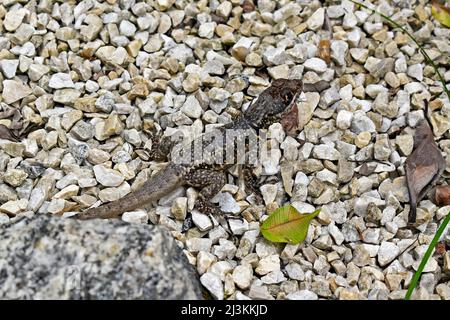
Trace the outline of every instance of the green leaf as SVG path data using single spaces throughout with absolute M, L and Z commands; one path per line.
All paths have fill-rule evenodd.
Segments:
M 272 242 L 280 242 L 292 244 L 297 244 L 303 241 L 306 237 L 310 221 L 320 213 L 320 209 L 308 214 L 300 214 L 292 205 L 286 205 L 276 210 L 272 213 L 269 216 L 263 223 L 260 229 L 263 236 L 268 240 Z
M 435 2 L 433 2 L 431 8 L 431 12 L 435 19 L 437 20 L 443 25 L 449 28 L 450 28 L 450 7 L 445 6 Z

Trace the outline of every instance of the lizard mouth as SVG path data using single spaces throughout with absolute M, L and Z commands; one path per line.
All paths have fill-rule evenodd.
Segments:
M 296 135 L 295 134 L 298 127 L 298 110 L 297 103 L 293 101 L 293 105 L 288 112 L 284 115 L 283 116 L 280 122 L 283 127 L 284 131 L 290 136 Z

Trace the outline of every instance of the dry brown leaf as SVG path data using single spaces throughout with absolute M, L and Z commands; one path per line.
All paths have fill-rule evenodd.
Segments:
M 331 39 L 333 34 L 332 32 L 332 28 L 330 20 L 326 11 L 325 10 L 325 14 L 324 23 L 322 29 L 328 32 L 329 34 L 328 38 L 321 39 L 319 42 L 318 47 L 317 56 L 323 60 L 328 64 L 332 63 L 331 62 L 331 43 L 330 39 Z
M 0 119 L 3 119 L 8 118 L 17 113 L 18 111 L 16 109 L 12 108 L 8 108 L 7 110 L 0 112 Z
M 295 105 L 290 112 L 283 117 L 280 122 L 283 127 L 285 132 L 290 136 L 294 136 L 297 130 L 298 126 L 298 108 L 296 103 Z
M 325 61 L 328 64 L 332 63 L 331 62 L 331 57 L 330 40 L 326 39 L 323 39 L 319 41 L 318 48 L 318 57 Z
M 446 252 L 446 248 L 445 241 L 441 241 L 437 243 L 435 249 L 437 254 L 442 255 L 444 255 Z
M 246 13 L 253 12 L 255 9 L 255 3 L 254 5 L 253 0 L 244 0 L 242 6 L 244 13 Z
M 411 207 L 408 219 L 410 223 L 414 223 L 416 220 L 416 214 L 417 204 L 425 195 L 430 188 L 439 178 L 445 168 L 445 161 L 441 153 L 434 140 L 433 134 L 428 122 L 425 120 L 417 127 L 414 138 L 414 150 L 408 157 L 405 163 L 407 185 L 409 193 Z
M 329 32 L 330 36 L 330 40 L 332 38 L 333 34 L 331 22 L 329 18 L 328 12 L 326 8 L 324 16 L 324 24 L 322 25 L 322 29 Z
M 443 206 L 450 205 L 450 186 L 448 185 L 444 186 L 437 186 L 435 190 L 435 203 L 439 206 Z
M 0 139 L 4 139 L 16 142 L 19 141 L 15 135 L 13 134 L 9 128 L 2 124 L 0 124 Z

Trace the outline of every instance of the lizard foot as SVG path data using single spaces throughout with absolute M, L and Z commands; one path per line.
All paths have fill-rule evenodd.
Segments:
M 224 215 L 225 213 L 221 211 L 218 207 L 206 200 L 202 197 L 200 196 L 197 200 L 194 206 L 194 209 L 201 213 L 205 214 L 211 217 L 213 215 Z M 184 219 L 182 227 L 181 232 L 184 233 L 186 232 L 194 226 L 194 225 L 191 213 Z
M 185 176 L 185 180 L 187 184 L 194 187 L 201 188 L 198 198 L 195 205 L 195 209 L 203 213 L 210 214 L 222 214 L 221 210 L 209 201 L 222 189 L 222 188 L 226 183 L 226 177 L 225 172 L 208 169 L 199 169 L 191 172 Z
M 209 215 L 222 215 L 223 213 L 220 209 L 209 201 L 211 199 L 222 189 L 226 182 L 226 176 L 224 172 L 208 169 L 197 169 L 187 174 L 184 178 L 186 183 L 190 186 L 200 188 L 199 195 L 194 206 L 195 209 L 202 213 Z M 192 227 L 192 217 L 190 216 L 183 222 L 182 233 Z
M 260 191 L 260 184 L 257 177 L 253 172 L 252 168 L 246 165 L 243 169 L 243 176 L 245 184 L 246 189 L 249 193 L 254 195 L 255 203 L 256 204 L 258 205 L 263 204 L 263 197 L 261 192 Z
M 194 206 L 195 209 L 202 213 L 209 215 L 221 215 L 225 213 L 218 207 L 210 202 L 206 200 L 202 197 L 199 197 L 196 202 Z
M 150 160 L 159 161 L 167 161 L 170 153 L 173 147 L 173 141 L 171 141 L 170 137 L 164 136 L 162 131 L 157 132 L 153 130 L 150 135 L 152 142 L 152 147 L 149 153 Z

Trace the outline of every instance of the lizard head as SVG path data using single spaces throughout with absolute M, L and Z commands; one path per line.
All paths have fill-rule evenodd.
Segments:
M 256 128 L 267 128 L 274 123 L 279 122 L 292 112 L 297 110 L 296 101 L 303 88 L 302 81 L 293 79 L 292 80 L 284 79 L 277 79 L 272 82 L 271 86 L 264 90 L 253 104 L 245 111 L 244 116 L 251 125 Z

